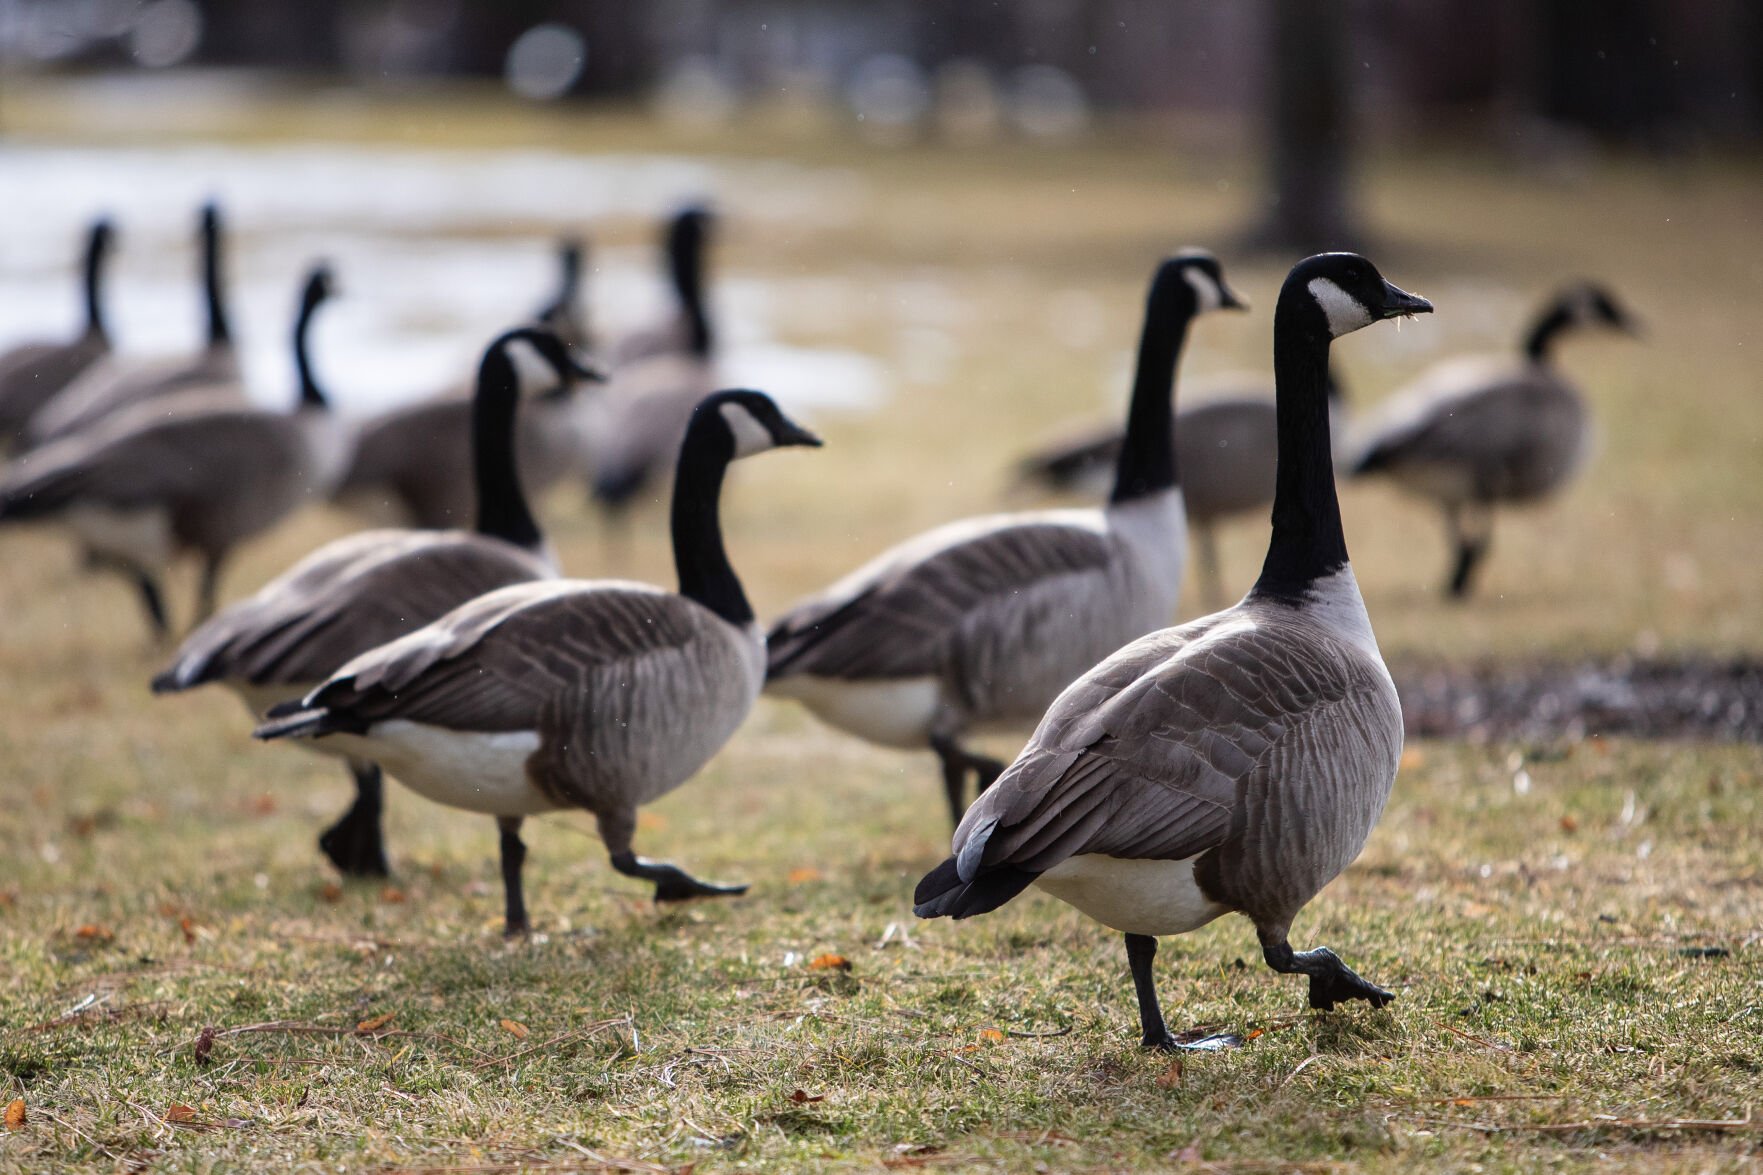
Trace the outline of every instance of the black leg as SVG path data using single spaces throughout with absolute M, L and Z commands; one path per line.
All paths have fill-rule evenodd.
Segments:
M 1446 520 L 1450 537 L 1455 549 L 1453 567 L 1446 586 L 1447 598 L 1461 600 L 1468 597 L 1473 585 L 1475 573 L 1487 551 L 1491 540 L 1491 520 L 1484 508 L 1471 505 L 1454 505 L 1447 508 Z
M 1281 974 L 1304 974 L 1310 977 L 1309 1003 L 1312 1008 L 1330 1010 L 1338 1003 L 1354 999 L 1364 999 L 1375 1008 L 1380 1008 L 1394 1000 L 1394 994 L 1367 981 L 1351 970 L 1327 946 L 1294 953 L 1281 932 L 1274 942 L 1263 936 L 1263 955 L 1268 966 Z
M 340 819 L 321 834 L 318 844 L 325 854 L 346 877 L 387 877 L 390 873 L 383 843 L 382 821 L 384 785 L 380 769 L 376 764 L 350 760 L 350 769 L 355 779 L 357 795 L 352 805 Z
M 210 555 L 204 559 L 200 574 L 196 616 L 192 623 L 192 629 L 212 616 L 217 608 L 219 581 L 222 567 L 223 557 L 218 555 Z
M 155 639 L 164 640 L 169 634 L 169 625 L 161 591 L 156 578 L 150 573 L 144 570 L 135 570 L 133 574 Z
M 976 794 L 985 792 L 999 778 L 1006 768 L 1006 764 L 996 759 L 978 753 L 969 753 L 969 762 L 975 772 Z
M 970 751 L 960 745 L 953 736 L 937 735 L 930 740 L 931 749 L 938 755 L 943 773 L 945 792 L 953 825 L 959 825 L 967 806 L 965 782 L 970 771 L 974 775 L 976 796 L 991 786 L 1005 769 L 1005 764 L 988 756 Z
M 624 875 L 652 882 L 655 886 L 655 901 L 660 902 L 681 901 L 701 897 L 736 895 L 746 892 L 748 885 L 718 885 L 701 881 L 694 878 L 676 866 L 662 862 L 649 861 L 626 850 L 612 853 L 610 859 L 614 869 Z
M 530 926 L 524 901 L 522 875 L 526 849 L 519 835 L 522 817 L 497 817 L 500 834 L 500 848 L 501 868 L 505 890 L 505 937 L 511 938 L 529 934 Z
M 1155 937 L 1128 933 L 1124 937 L 1129 966 L 1137 997 L 1142 1030 L 1141 1046 L 1173 1052 L 1180 1047 L 1167 1030 L 1156 991 L 1153 970 L 1153 962 L 1159 946 Z

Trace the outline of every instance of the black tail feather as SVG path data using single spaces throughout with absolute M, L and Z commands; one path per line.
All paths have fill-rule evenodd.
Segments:
M 955 858 L 949 857 L 920 881 L 914 892 L 914 914 L 922 918 L 949 917 L 960 919 L 990 912 L 1005 904 L 1033 883 L 1038 873 L 1007 866 L 984 870 L 970 882 L 963 882 L 959 875 Z

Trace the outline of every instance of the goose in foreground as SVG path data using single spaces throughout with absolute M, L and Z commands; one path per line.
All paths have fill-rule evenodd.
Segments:
M 1403 734 L 1400 708 L 1350 567 L 1336 499 L 1324 388 L 1331 340 L 1380 320 L 1430 311 L 1431 303 L 1392 286 L 1361 256 L 1337 253 L 1312 257 L 1294 266 L 1280 293 L 1274 326 L 1279 452 L 1272 539 L 1260 578 L 1241 603 L 1222 612 L 1140 638 L 1103 660 L 1061 693 L 1016 761 L 967 813 L 954 835 L 951 856 L 918 883 L 914 910 L 920 917 L 968 917 L 993 911 L 1033 883 L 1124 936 L 1146 1048 L 1178 1049 L 1162 1018 L 1152 971 L 1158 936 L 1189 932 L 1233 910 L 1253 919 L 1266 963 L 1279 973 L 1308 975 L 1310 1005 L 1322 1009 L 1356 998 L 1380 1007 L 1394 996 L 1354 974 L 1326 946 L 1296 953 L 1287 941 L 1292 920 L 1307 902 L 1356 858 L 1383 809 L 1396 774 Z
M 1175 443 L 1188 522 L 1210 608 L 1222 608 L 1227 601 L 1216 545 L 1216 525 L 1235 516 L 1262 511 L 1273 503 L 1277 446 L 1276 412 L 1271 387 L 1262 387 L 1250 377 L 1228 377 L 1195 385 L 1202 399 L 1179 408 L 1176 414 Z M 1116 425 L 1090 429 L 1045 447 L 1019 462 L 1019 479 L 1023 484 L 1090 497 L 1103 496 L 1124 436 Z M 1338 377 L 1331 367 L 1328 385 L 1331 433 L 1341 436 L 1346 410 Z
M 707 397 L 693 416 L 678 462 L 671 520 L 679 592 L 626 581 L 553 580 L 512 585 L 474 599 L 424 628 L 354 658 L 302 701 L 272 707 L 257 737 L 329 738 L 345 754 L 380 763 L 394 777 L 436 802 L 493 815 L 499 824 L 508 935 L 524 933 L 529 926 L 520 876 L 526 851 L 518 832 L 525 816 L 574 806 L 590 810 L 617 872 L 653 883 L 658 902 L 743 892 L 746 887 L 705 884 L 673 865 L 640 858 L 632 849 L 637 809 L 690 779 L 739 727 L 757 698 L 764 671 L 764 639 L 723 546 L 718 510 L 722 483 L 729 462 L 773 447 L 820 444 L 759 392 L 735 389 Z
M 1393 397 L 1388 408 L 1360 441 L 1353 475 L 1387 475 L 1406 491 L 1439 504 L 1455 554 L 1445 588 L 1451 598 L 1465 598 L 1491 541 L 1493 512 L 1498 503 L 1533 503 L 1561 489 L 1581 467 L 1590 447 L 1591 427 L 1581 390 L 1552 363 L 1554 344 L 1576 327 L 1602 327 L 1634 335 L 1637 325 L 1607 291 L 1589 283 L 1567 288 L 1545 305 L 1524 336 L 1520 359 L 1471 355 L 1441 362 Z
M 472 399 L 449 392 L 390 410 L 365 423 L 357 434 L 349 466 L 335 492 L 342 502 L 396 503 L 397 511 L 413 526 L 430 529 L 456 528 L 470 523 L 475 505 L 472 482 L 474 409 Z M 516 420 L 519 478 L 533 500 L 581 467 L 583 446 L 578 367 L 573 363 L 546 368 L 557 376 L 550 384 L 534 384 L 528 406 Z M 559 247 L 560 288 L 536 317 L 565 344 L 575 347 L 585 336 L 579 309 L 582 245 L 569 239 Z
M 515 427 L 521 396 L 518 371 L 508 352 L 518 344 L 529 345 L 559 374 L 595 375 L 575 365 L 560 338 L 545 329 L 521 328 L 499 336 L 483 354 L 473 406 L 475 521 L 473 530 L 374 530 L 341 538 L 314 551 L 248 599 L 232 605 L 196 629 L 152 683 L 154 693 L 178 692 L 216 681 L 233 688 L 260 722 L 271 704 L 307 694 L 351 658 L 428 624 L 468 601 L 503 586 L 554 576 L 557 570 L 517 477 Z M 350 811 L 320 836 L 320 847 L 345 876 L 385 876 L 388 870 L 381 825 L 383 783 L 377 763 L 345 755 L 357 788 Z M 307 744 L 329 753 L 328 742 Z
M 219 403 L 246 404 L 242 376 L 232 337 L 223 284 L 222 223 L 217 204 L 205 204 L 200 215 L 201 277 L 206 313 L 206 344 L 194 358 L 143 360 L 108 354 L 41 407 L 25 425 L 23 442 L 36 448 L 89 428 L 105 418 L 143 402 L 167 395 L 199 392 Z
M 586 406 L 584 415 L 585 449 L 591 497 L 608 517 L 619 518 L 646 488 L 663 477 L 679 450 L 681 438 L 697 404 L 717 387 L 714 360 L 716 338 L 705 294 L 705 256 L 715 217 L 703 207 L 687 207 L 670 220 L 664 244 L 668 273 L 678 306 L 662 325 L 623 336 L 613 349 L 611 382 Z
M 10 445 L 29 419 L 54 396 L 109 352 L 111 345 L 103 314 L 101 291 L 104 264 L 115 236 L 110 220 L 100 218 L 89 229 L 83 263 L 85 326 L 70 342 L 34 341 L 15 346 L 0 356 L 0 451 Z
M 969 774 L 983 791 L 1004 765 L 962 745 L 970 730 L 1031 724 L 1071 680 L 1122 643 L 1170 622 L 1182 578 L 1186 540 L 1182 494 L 1172 436 L 1173 390 L 1177 362 L 1192 318 L 1210 309 L 1243 308 L 1211 253 L 1190 249 L 1160 263 L 1149 288 L 1126 433 L 1106 507 L 990 515 L 945 525 L 896 546 L 789 611 L 775 623 L 768 639 L 768 692 L 800 700 L 823 721 L 883 746 L 932 749 L 939 757 L 951 819 L 958 822 L 965 808 Z
M 275 412 L 248 406 L 218 406 L 181 397 L 137 404 L 90 427 L 27 453 L 0 475 L 0 523 L 59 519 L 71 528 L 95 563 L 118 566 L 136 582 L 155 634 L 162 637 L 169 628 L 159 584 L 161 573 L 179 551 L 192 551 L 203 560 L 196 619 L 212 615 L 223 561 L 237 544 L 271 527 L 310 497 L 327 494 L 345 460 L 341 429 L 314 377 L 306 343 L 312 317 L 331 290 L 329 270 L 318 265 L 305 280 L 293 337 L 300 386 L 298 403 L 292 412 Z

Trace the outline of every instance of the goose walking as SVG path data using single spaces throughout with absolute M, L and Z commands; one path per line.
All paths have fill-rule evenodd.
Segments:
M 341 428 L 315 378 L 308 352 L 308 332 L 316 309 L 331 295 L 330 271 L 318 265 L 304 282 L 293 338 L 300 387 L 293 412 L 193 403 L 182 397 L 143 403 L 26 454 L 0 474 L 0 523 L 59 519 L 76 534 L 94 563 L 119 567 L 136 582 L 155 635 L 164 636 L 169 627 L 160 586 L 161 573 L 179 551 L 191 551 L 203 560 L 196 619 L 213 614 L 223 561 L 237 544 L 273 526 L 309 498 L 327 493 L 346 459 Z
M 391 410 L 367 422 L 358 433 L 349 466 L 335 492 L 342 502 L 390 502 L 412 526 L 430 529 L 457 528 L 468 524 L 473 515 L 473 401 L 450 392 Z M 579 376 L 573 363 L 549 369 L 557 374 L 554 383 L 532 387 L 528 406 L 516 419 L 519 475 L 529 497 L 535 500 L 581 466 L 583 446 Z M 536 318 L 566 344 L 576 347 L 586 336 L 579 311 L 582 246 L 571 239 L 559 248 L 560 285 Z
M 104 419 L 140 403 L 167 395 L 199 392 L 219 403 L 246 404 L 241 371 L 233 340 L 223 281 L 223 231 L 219 207 L 212 202 L 202 207 L 199 228 L 202 284 L 206 322 L 206 343 L 194 358 L 140 360 L 109 353 L 47 401 L 26 423 L 23 440 L 29 447 L 39 447 L 89 428 Z
M 678 460 L 671 519 L 679 592 L 632 582 L 556 580 L 511 585 L 475 599 L 429 625 L 354 658 L 302 701 L 274 707 L 258 738 L 326 738 L 346 754 L 380 763 L 394 777 L 436 802 L 497 817 L 508 935 L 529 928 L 522 886 L 521 822 L 530 815 L 573 806 L 592 811 L 615 870 L 653 884 L 658 902 L 743 892 L 746 886 L 720 886 L 697 880 L 676 866 L 639 857 L 632 849 L 637 809 L 687 781 L 729 739 L 750 711 L 764 676 L 764 640 L 723 544 L 718 505 L 728 463 L 776 446 L 819 445 L 818 439 L 786 418 L 763 393 L 736 389 L 713 394 L 695 412 Z
M 1563 291 L 1544 306 L 1522 339 L 1522 355 L 1516 362 L 1499 357 L 1469 356 L 1442 361 L 1392 398 L 1389 408 L 1361 440 L 1352 471 L 1355 476 L 1388 475 L 1406 492 L 1434 501 L 1442 511 L 1454 558 L 1444 587 L 1449 598 L 1466 598 L 1491 542 L 1495 507 L 1539 501 L 1563 488 L 1581 468 L 1590 447 L 1591 427 L 1582 391 L 1553 363 L 1554 345 L 1576 328 L 1597 327 L 1635 334 L 1635 322 L 1606 289 L 1580 283 Z
M 705 290 L 705 257 L 715 221 L 709 210 L 692 205 L 677 213 L 668 224 L 664 246 L 668 275 L 677 306 L 662 324 L 623 336 L 612 350 L 612 380 L 586 407 L 584 415 L 585 449 L 591 497 L 609 519 L 619 520 L 643 492 L 665 475 L 696 406 L 717 386 L 714 362 L 716 339 Z
M 1161 263 L 1150 283 L 1126 432 L 1106 507 L 993 515 L 945 525 L 897 546 L 786 613 L 773 627 L 768 642 L 768 692 L 801 701 L 823 721 L 883 746 L 932 749 L 939 757 L 951 818 L 961 820 L 969 774 L 983 791 L 1004 765 L 963 745 L 970 730 L 1032 724 L 1066 685 L 1112 649 L 1171 620 L 1184 567 L 1186 538 L 1181 483 L 1172 437 L 1173 387 L 1177 363 L 1191 319 L 1207 310 L 1245 307 L 1226 284 L 1214 256 L 1190 249 Z
M 1175 442 L 1187 519 L 1208 604 L 1214 609 L 1225 606 L 1227 595 L 1217 551 L 1216 527 L 1232 518 L 1265 510 L 1273 502 L 1277 445 L 1276 413 L 1271 387 L 1262 387 L 1250 377 L 1228 377 L 1196 384 L 1200 400 L 1178 408 L 1175 420 Z M 1094 498 L 1104 495 L 1124 437 L 1117 425 L 1088 430 L 1042 448 L 1019 462 L 1019 480 L 1025 485 Z M 1328 387 L 1332 434 L 1340 436 L 1345 422 L 1345 406 L 1337 373 L 1330 369 Z
M 1308 975 L 1310 1006 L 1325 1009 L 1354 998 L 1382 1007 L 1393 995 L 1358 976 L 1326 947 L 1294 952 L 1288 938 L 1293 919 L 1307 902 L 1356 858 L 1383 810 L 1396 773 L 1403 733 L 1398 697 L 1381 657 L 1348 560 L 1335 491 L 1325 390 L 1330 341 L 1376 321 L 1430 311 L 1430 302 L 1392 286 L 1361 256 L 1337 253 L 1310 257 L 1292 269 L 1279 295 L 1274 329 L 1279 451 L 1272 538 L 1259 580 L 1240 604 L 1217 614 L 1140 638 L 1100 662 L 1060 695 L 1017 760 L 967 813 L 954 835 L 951 856 L 918 883 L 914 910 L 920 917 L 969 917 L 995 910 L 1033 883 L 1124 936 L 1146 1048 L 1177 1049 L 1160 1012 L 1152 969 L 1158 936 L 1189 932 L 1233 910 L 1253 919 L 1266 963 L 1278 973 Z
M 515 427 L 522 397 L 511 349 L 520 344 L 531 346 L 559 375 L 597 376 L 574 364 L 560 338 L 545 329 L 521 328 L 504 333 L 488 346 L 481 363 L 473 405 L 475 524 L 472 530 L 374 530 L 339 539 L 316 550 L 246 600 L 234 604 L 197 628 L 152 683 L 154 693 L 179 692 L 217 681 L 233 688 L 260 722 L 272 703 L 304 696 L 350 659 L 429 623 L 470 600 L 497 588 L 556 575 L 554 561 L 526 500 L 516 468 Z M 378 764 L 345 755 L 357 790 L 350 810 L 320 836 L 319 847 L 348 876 L 383 876 L 389 873 L 382 832 L 383 782 Z M 306 744 L 330 753 L 328 742 Z
M 0 452 L 12 444 L 31 417 L 64 388 L 109 353 L 111 344 L 103 312 L 101 286 L 106 259 L 111 249 L 114 234 L 110 220 L 100 218 L 89 227 L 83 265 L 85 325 L 79 334 L 69 341 L 34 341 L 17 345 L 0 356 Z

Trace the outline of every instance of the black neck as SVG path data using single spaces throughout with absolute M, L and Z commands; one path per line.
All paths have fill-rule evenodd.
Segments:
M 309 351 L 310 325 L 318 307 L 323 301 L 323 295 L 309 290 L 304 297 L 295 325 L 293 336 L 294 355 L 300 386 L 300 405 L 323 408 L 329 404 L 315 377 Z
M 208 318 L 207 335 L 210 347 L 228 345 L 231 341 L 230 324 L 224 307 L 220 232 L 219 224 L 213 218 L 204 221 L 203 238 L 203 277 Z
M 101 289 L 102 269 L 108 247 L 109 228 L 103 224 L 92 228 L 84 260 L 84 292 L 88 334 L 101 338 L 108 339 L 108 333 L 102 310 Z
M 699 602 L 733 625 L 747 625 L 755 616 L 724 548 L 719 516 L 720 493 L 727 467 L 733 456 L 734 440 L 718 413 L 706 410 L 696 415 L 681 447 L 671 511 L 671 529 L 680 594 Z
M 1178 270 L 1168 266 L 1158 274 L 1148 295 L 1125 434 L 1117 465 L 1111 503 L 1123 503 L 1158 493 L 1180 484 L 1173 439 L 1175 369 L 1195 307 L 1191 289 Z
M 688 332 L 688 346 L 691 353 L 699 358 L 708 357 L 714 345 L 714 336 L 704 298 L 704 271 L 702 237 L 697 235 L 682 235 L 669 243 L 669 261 L 671 277 Z
M 582 260 L 582 247 L 572 242 L 563 246 L 560 251 L 560 284 L 554 297 L 538 316 L 538 321 L 568 330 L 573 328 L 578 310 L 577 302 L 579 297 Z
M 1526 337 L 1523 346 L 1525 355 L 1533 362 L 1542 363 L 1548 361 L 1554 343 L 1573 322 L 1573 316 L 1566 307 L 1557 304 L 1542 313 L 1533 324 Z
M 1272 535 L 1264 566 L 1252 594 L 1294 600 L 1300 598 L 1313 582 L 1343 567 L 1348 559 L 1335 485 L 1327 405 L 1327 370 L 1331 339 L 1319 313 L 1300 287 L 1289 298 L 1283 294 L 1275 314 L 1274 336 L 1278 451 Z
M 529 550 L 539 550 L 544 541 L 520 483 L 516 463 L 516 421 L 520 396 L 516 368 L 503 347 L 493 347 L 484 355 L 472 408 L 472 444 L 477 505 L 475 531 L 504 540 Z

